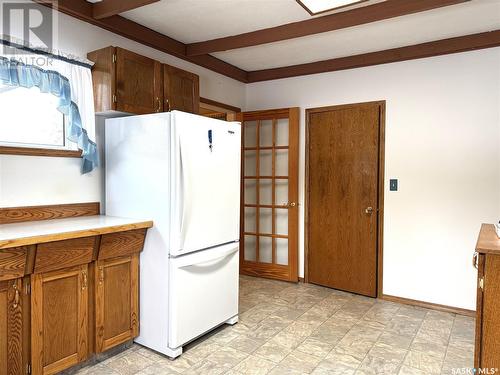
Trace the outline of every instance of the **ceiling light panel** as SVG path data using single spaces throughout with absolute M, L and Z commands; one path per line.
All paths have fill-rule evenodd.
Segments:
M 369 0 L 297 0 L 308 12 L 314 15 L 315 14 L 321 13 L 344 7 L 363 2 L 367 1 Z

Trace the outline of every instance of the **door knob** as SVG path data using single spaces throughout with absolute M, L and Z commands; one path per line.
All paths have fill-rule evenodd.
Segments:
M 296 203 L 295 202 L 291 202 L 286 205 L 289 207 L 295 207 L 296 205 Z
M 368 214 L 370 214 L 371 215 L 373 211 L 373 207 L 368 207 L 365 209 L 365 213 Z

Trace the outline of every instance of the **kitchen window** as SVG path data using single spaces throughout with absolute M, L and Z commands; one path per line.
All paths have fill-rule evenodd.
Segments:
M 59 98 L 49 93 L 42 93 L 37 87 L 29 88 L 0 85 L 0 146 L 58 150 L 67 150 L 72 151 L 77 150 L 76 144 L 67 140 L 65 132 L 65 117 L 58 109 Z

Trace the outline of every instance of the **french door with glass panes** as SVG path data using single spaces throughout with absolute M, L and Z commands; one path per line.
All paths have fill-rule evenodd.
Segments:
M 242 122 L 242 192 L 240 252 L 240 270 L 241 274 L 291 281 L 298 281 L 298 144 L 299 108 L 280 109 L 239 113 L 237 119 Z

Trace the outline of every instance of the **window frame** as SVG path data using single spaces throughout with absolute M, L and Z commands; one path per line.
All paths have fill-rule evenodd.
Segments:
M 8 146 L 4 146 L 0 145 L 0 155 L 14 155 L 35 156 L 58 157 L 82 158 L 81 150 L 74 150 L 56 149 L 44 148 L 26 147 Z

